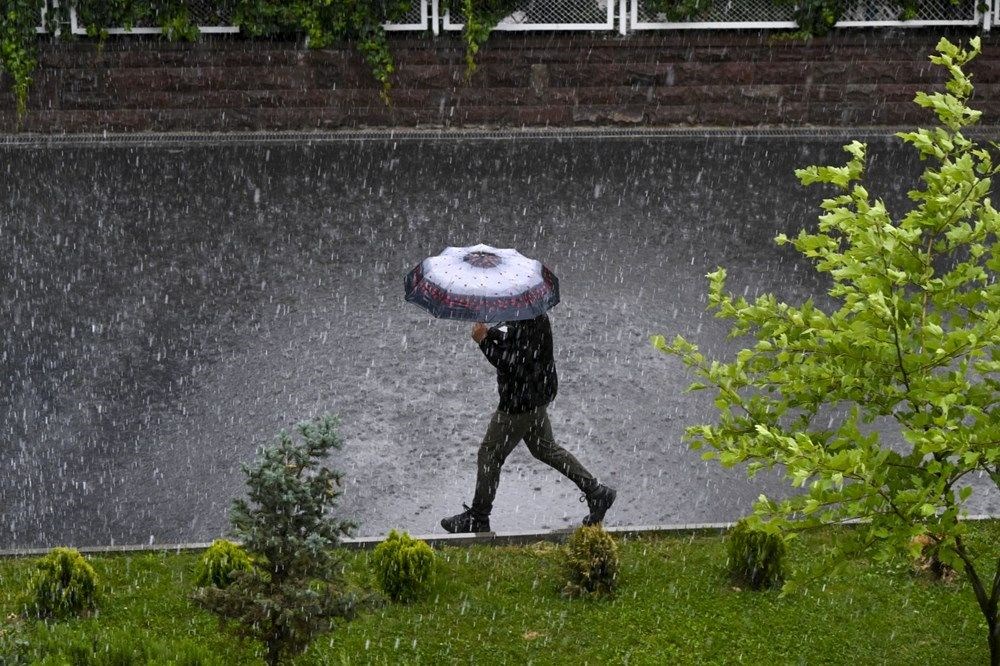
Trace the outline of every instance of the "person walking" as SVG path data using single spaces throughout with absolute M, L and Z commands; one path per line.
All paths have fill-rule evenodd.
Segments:
M 496 367 L 498 388 L 500 399 L 479 449 L 475 492 L 471 508 L 465 504 L 463 512 L 441 520 L 442 528 L 451 533 L 490 532 L 489 521 L 503 463 L 522 439 L 534 457 L 559 471 L 577 485 L 588 505 L 589 513 L 581 520 L 585 526 L 601 523 L 616 497 L 616 490 L 600 482 L 569 452 L 555 442 L 546 408 L 556 395 L 558 386 L 550 320 L 544 313 L 532 319 L 509 321 L 491 328 L 483 323 L 474 323 L 472 337 L 490 363 Z

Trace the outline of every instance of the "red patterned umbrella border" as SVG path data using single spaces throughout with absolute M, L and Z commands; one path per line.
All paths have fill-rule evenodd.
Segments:
M 405 300 L 419 305 L 438 318 L 472 321 L 495 322 L 534 318 L 559 303 L 558 278 L 546 267 L 542 265 L 542 282 L 518 295 L 490 297 L 455 294 L 426 278 L 423 271 L 423 261 L 408 273 L 404 283 Z

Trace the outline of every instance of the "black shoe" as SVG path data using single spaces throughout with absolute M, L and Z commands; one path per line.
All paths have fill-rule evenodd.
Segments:
M 463 504 L 465 511 L 461 513 L 441 520 L 440 524 L 448 533 L 469 533 L 490 532 L 490 527 L 488 515 L 486 518 L 477 517 L 467 505 Z
M 602 484 L 590 493 L 581 497 L 580 501 L 586 500 L 590 512 L 582 521 L 583 525 L 588 526 L 594 525 L 602 522 L 607 511 L 614 503 L 616 496 L 616 491 L 612 488 Z

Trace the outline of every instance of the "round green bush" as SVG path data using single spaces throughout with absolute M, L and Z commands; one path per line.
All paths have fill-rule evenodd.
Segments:
M 727 568 L 731 581 L 736 585 L 756 590 L 768 589 L 780 586 L 785 578 L 786 545 L 783 539 L 778 535 L 752 528 L 745 519 L 737 522 L 727 535 Z
M 27 606 L 28 613 L 40 618 L 61 618 L 82 613 L 96 608 L 97 575 L 92 567 L 76 549 L 58 547 L 50 550 L 48 554 L 38 560 L 35 572 L 29 584 L 28 591 L 29 598 Z
M 253 570 L 253 560 L 243 548 L 233 542 L 222 539 L 216 539 L 204 552 L 198 563 L 196 571 L 196 585 L 201 588 L 210 586 L 222 589 L 226 588 L 232 583 L 237 572 L 247 572 Z
M 599 525 L 582 526 L 575 530 L 566 543 L 562 552 L 562 566 L 569 579 L 563 590 L 565 596 L 579 596 L 585 594 L 612 594 L 616 587 L 620 563 L 617 545 L 611 535 Z
M 371 560 L 379 586 L 390 599 L 397 602 L 407 602 L 417 600 L 426 593 L 432 579 L 435 561 L 435 552 L 426 542 L 412 538 L 405 531 L 401 534 L 392 530 L 386 539 L 374 549 Z

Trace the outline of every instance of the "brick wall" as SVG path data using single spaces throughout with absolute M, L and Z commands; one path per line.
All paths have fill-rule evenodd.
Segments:
M 652 33 L 626 36 L 591 34 L 494 34 L 479 56 L 479 69 L 469 83 L 464 80 L 463 45 L 456 34 L 429 38 L 391 36 L 391 46 L 397 64 L 391 107 L 385 106 L 363 61 L 351 47 L 311 51 L 289 42 L 247 41 L 230 37 L 213 37 L 192 45 L 137 38 L 112 39 L 100 50 L 91 42 L 43 44 L 26 117 L 18 127 L 8 78 L 0 83 L 0 132 L 178 131 L 295 130 L 376 127 L 617 125 L 621 126 L 892 125 L 926 122 L 927 114 L 910 103 L 916 90 L 938 88 L 945 76 L 926 59 L 943 32 L 939 30 L 841 31 L 828 38 L 799 41 L 774 41 L 770 33 L 752 31 Z M 983 123 L 1000 125 L 1000 34 L 984 35 L 984 53 L 971 67 L 976 85 L 975 106 L 984 111 Z M 968 39 L 974 32 L 945 32 L 952 41 Z

